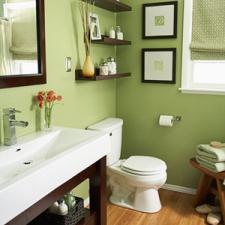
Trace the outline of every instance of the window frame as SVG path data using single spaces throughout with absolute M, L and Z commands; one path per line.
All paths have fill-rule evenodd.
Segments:
M 218 84 L 194 83 L 194 76 L 193 67 L 194 63 L 197 63 L 191 60 L 191 52 L 189 48 L 191 42 L 192 34 L 192 16 L 193 0 L 184 0 L 183 32 L 183 41 L 182 50 L 183 48 L 182 57 L 182 67 L 181 84 L 181 88 L 178 89 L 183 93 L 187 93 L 206 94 L 221 94 L 225 95 L 225 84 Z

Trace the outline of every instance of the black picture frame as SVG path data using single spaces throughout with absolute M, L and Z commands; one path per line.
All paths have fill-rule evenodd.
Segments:
M 178 2 L 176 1 L 170 1 L 172 2 L 167 2 L 153 3 L 143 4 L 143 11 L 142 16 L 143 14 L 142 29 L 143 30 L 142 37 L 144 39 L 158 39 L 173 38 L 177 38 L 177 20 L 178 6 Z M 160 14 L 160 7 L 164 7 L 166 6 L 171 6 L 174 8 L 173 19 L 173 33 L 171 34 L 162 33 L 162 35 L 158 34 L 157 35 L 151 34 L 153 35 L 148 34 L 146 27 L 149 25 L 150 21 L 151 20 L 146 21 L 146 18 L 148 14 L 146 12 L 149 7 L 154 7 L 152 10 L 159 13 L 159 16 L 155 16 L 155 24 L 158 20 L 159 25 L 156 27 L 165 25 L 165 15 Z M 154 16 L 151 12 L 151 16 L 153 17 Z M 158 33 L 159 31 L 161 29 L 158 29 Z M 158 7 L 158 9 L 155 8 Z M 169 8 L 168 11 L 169 13 Z
M 142 51 L 142 82 L 145 83 L 156 83 L 175 84 L 176 82 L 176 48 L 143 48 Z M 163 71 L 157 70 L 157 65 L 153 65 L 156 66 L 156 74 L 148 74 L 149 71 L 146 71 L 147 60 L 148 60 L 150 56 L 150 68 L 151 68 L 153 61 L 151 61 L 154 56 L 155 58 L 157 54 L 153 54 L 158 52 L 158 56 L 154 62 L 158 62 L 158 69 L 162 69 L 159 67 L 166 68 L 170 68 L 170 71 L 165 75 L 169 77 L 169 79 L 163 78 L 164 79 L 161 78 L 157 79 L 157 75 L 161 76 L 162 78 L 163 74 Z M 173 57 L 171 58 L 170 62 L 166 62 L 166 60 L 165 59 L 171 57 L 169 56 Z M 160 53 L 162 53 L 161 58 L 159 57 Z M 150 53 L 148 54 L 148 59 L 147 57 L 147 53 Z M 167 63 L 165 67 L 164 64 Z M 173 53 L 172 54 L 168 54 L 171 53 Z M 163 56 L 164 53 L 164 58 Z M 170 73 L 169 75 L 167 74 Z

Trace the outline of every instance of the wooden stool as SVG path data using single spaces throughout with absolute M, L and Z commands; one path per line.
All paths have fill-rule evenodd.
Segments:
M 207 197 L 210 193 L 215 195 L 219 197 L 220 205 L 222 212 L 223 220 L 223 224 L 225 225 L 225 187 L 223 183 L 225 179 L 225 172 L 215 173 L 208 170 L 199 165 L 193 157 L 190 161 L 191 165 L 203 173 L 199 181 L 195 202 L 195 206 L 205 203 Z M 214 183 L 217 185 L 213 186 L 213 184 Z

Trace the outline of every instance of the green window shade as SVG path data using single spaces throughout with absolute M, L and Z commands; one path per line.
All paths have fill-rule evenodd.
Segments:
M 193 11 L 192 34 L 192 39 L 190 47 L 191 51 L 191 60 L 225 60 L 225 0 L 193 0 Z

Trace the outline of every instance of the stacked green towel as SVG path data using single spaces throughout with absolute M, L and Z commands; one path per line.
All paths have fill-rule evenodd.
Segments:
M 198 146 L 197 151 L 197 155 L 207 157 L 212 161 L 215 162 L 220 162 L 225 161 L 225 148 L 216 148 L 211 146 L 207 144 L 202 144 Z
M 196 161 L 203 167 L 215 173 L 216 173 L 220 172 L 225 171 L 225 162 L 221 162 L 215 163 L 208 160 L 203 157 L 197 155 L 196 157 Z
M 201 166 L 211 171 L 216 173 L 220 172 L 225 171 L 225 148 L 216 148 L 211 146 L 207 144 L 202 144 L 197 147 L 197 151 L 196 160 Z

